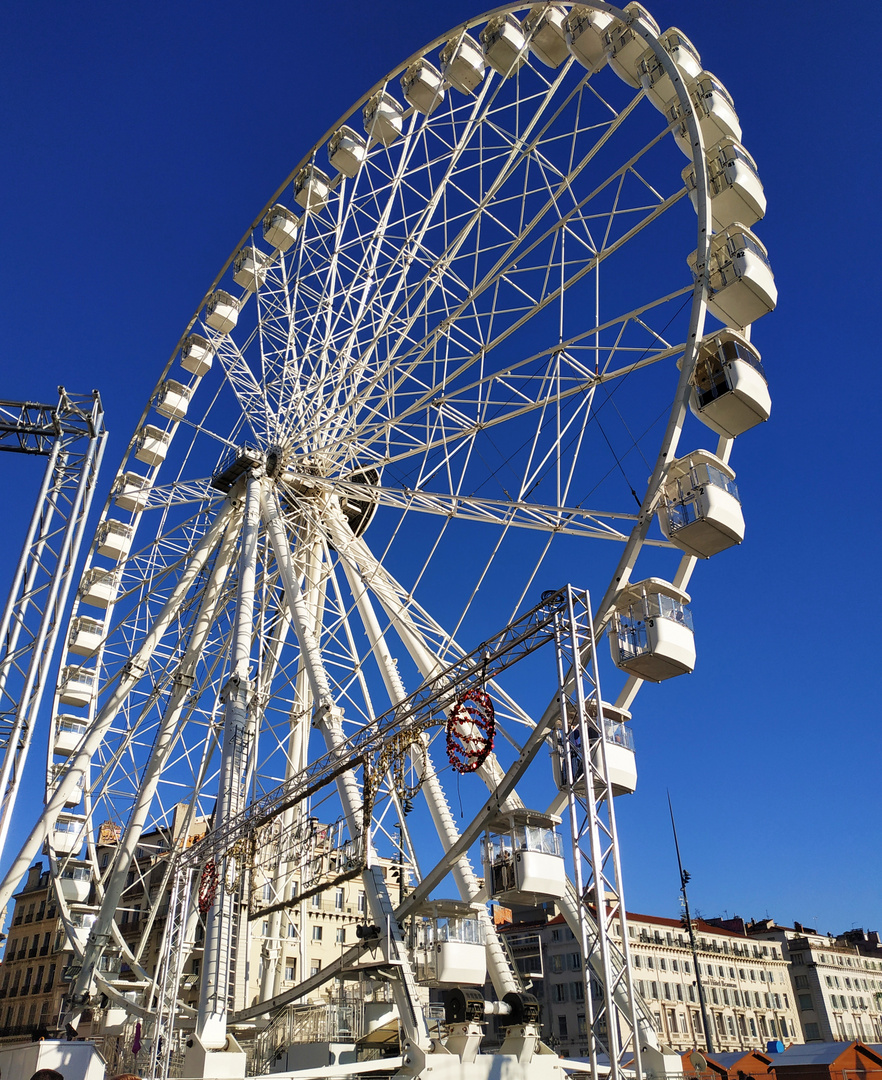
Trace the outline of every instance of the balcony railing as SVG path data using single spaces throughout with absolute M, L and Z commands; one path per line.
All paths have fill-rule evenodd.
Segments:
M 0 1026 L 0 1038 L 7 1037 L 30 1037 L 39 1034 L 46 1034 L 47 1027 L 36 1024 L 26 1024 L 24 1025 L 12 1025 Z

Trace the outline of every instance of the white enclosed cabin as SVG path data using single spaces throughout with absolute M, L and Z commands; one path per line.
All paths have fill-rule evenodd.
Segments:
M 125 1033 L 129 1020 L 129 1012 L 123 1007 L 115 1005 L 110 1007 L 106 1010 L 101 1018 L 99 1026 L 101 1034 L 107 1036 L 119 1036 Z
M 439 54 L 442 75 L 447 82 L 460 93 L 468 94 L 474 91 L 484 78 L 486 66 L 483 53 L 478 43 L 468 34 L 463 33 L 460 37 L 449 39 Z
M 713 74 L 703 71 L 695 78 L 687 82 L 687 88 L 702 134 L 705 146 L 712 146 L 725 137 L 740 141 L 742 136 L 741 126 L 731 97 L 725 87 Z M 666 105 L 665 114 L 673 124 L 672 131 L 679 147 L 687 157 L 693 157 L 693 147 L 679 100 L 675 98 Z
M 71 621 L 68 639 L 68 650 L 73 653 L 88 656 L 95 652 L 100 646 L 104 637 L 104 622 L 84 616 L 78 616 Z
M 655 578 L 650 578 L 628 586 L 619 594 L 609 629 L 611 655 L 615 664 L 630 675 L 653 682 L 659 682 L 674 676 L 691 672 L 695 664 L 695 646 L 691 613 L 688 608 L 689 595 L 668 582 Z
M 568 56 L 567 37 L 567 9 L 557 4 L 538 4 L 530 9 L 523 22 L 524 30 L 529 38 L 529 47 L 534 56 L 543 64 L 553 69 L 559 67 Z
M 606 32 L 605 39 L 607 55 L 611 69 L 630 86 L 636 88 L 640 88 L 640 63 L 647 48 L 646 41 L 633 26 L 634 21 L 639 19 L 645 28 L 657 37 L 659 33 L 658 25 L 646 9 L 640 3 L 630 3 L 623 9 L 627 19 L 626 23 L 614 19 Z
M 67 714 L 59 714 L 55 717 L 53 741 L 53 753 L 59 756 L 66 757 L 75 751 L 86 731 L 87 725 L 86 720 L 80 717 Z
M 62 895 L 68 903 L 84 904 L 88 902 L 91 889 L 91 870 L 88 864 L 80 864 L 70 863 L 60 872 L 60 882 Z
M 484 56 L 488 64 L 502 76 L 507 77 L 515 74 L 527 59 L 526 39 L 520 23 L 511 13 L 492 17 L 479 35 Z
M 125 1033 L 133 1015 L 127 1008 L 114 1002 L 104 1012 L 99 1025 L 101 1033 L 106 1036 L 118 1036 Z M 136 1005 L 141 995 L 137 992 L 128 992 L 123 995 L 131 1004 Z M 113 959 L 120 963 L 120 957 L 106 958 Z
M 79 807 L 83 799 L 85 781 L 85 777 L 82 771 L 77 770 L 73 774 L 73 783 L 66 786 L 65 792 L 64 803 L 65 808 L 72 809 Z M 58 784 L 56 783 L 49 786 L 49 797 L 53 796 L 57 790 Z
M 566 876 L 560 837 L 554 827 L 561 822 L 559 817 L 521 808 L 501 814 L 489 823 L 484 844 L 484 865 L 485 877 L 490 895 L 501 900 L 522 903 L 537 903 L 543 900 L 561 898 L 566 892 Z
M 327 203 L 330 191 L 330 177 L 312 163 L 300 169 L 295 178 L 293 190 L 295 201 L 306 210 L 315 212 L 320 210 Z
M 147 505 L 151 484 L 147 478 L 131 472 L 125 472 L 117 479 L 114 486 L 114 501 L 120 508 L 136 512 L 140 511 Z
M 55 796 L 62 781 L 64 782 L 64 809 L 74 810 L 82 804 L 85 781 L 85 774 L 80 770 L 74 770 L 64 776 L 66 766 L 53 767 L 51 779 L 47 787 L 47 801 Z
M 184 341 L 181 351 L 181 366 L 187 371 L 199 377 L 207 373 L 212 365 L 214 349 L 210 342 L 203 336 L 196 334 L 191 334 Z
M 161 464 L 166 457 L 171 440 L 171 433 L 151 425 L 145 425 L 140 432 L 136 443 L 135 458 L 148 465 L 153 466 Z
M 607 773 L 613 796 L 632 793 L 636 790 L 637 774 L 633 735 L 629 724 L 631 713 L 603 701 L 602 705 L 604 740 L 603 750 L 606 756 Z M 552 768 L 555 781 L 560 790 L 566 790 L 571 775 L 575 792 L 585 793 L 585 777 L 584 756 L 580 742 L 578 727 L 571 727 L 568 745 L 559 729 L 552 751 Z M 596 738 L 599 733 L 599 726 L 596 715 L 596 707 L 592 701 L 589 706 L 588 728 Z M 601 748 L 594 742 L 591 750 L 597 755 Z M 565 759 L 569 753 L 569 773 Z
M 97 919 L 97 912 L 88 909 L 71 912 L 71 930 L 72 944 L 82 951 L 86 947 L 92 928 Z
M 295 213 L 283 205 L 275 204 L 264 216 L 262 224 L 263 237 L 273 248 L 283 252 L 287 251 L 295 242 L 299 225 L 299 219 Z
M 692 389 L 689 400 L 690 408 L 699 420 L 717 434 L 729 438 L 734 438 L 770 417 L 771 401 L 765 374 L 760 355 L 753 345 L 737 332 L 728 328 L 704 338 L 701 342 L 692 379 Z
M 603 702 L 602 708 L 604 719 L 604 749 L 606 756 L 608 777 L 614 796 L 633 793 L 636 789 L 637 779 L 636 760 L 633 733 L 628 723 L 632 714 Z
M 740 142 L 728 137 L 719 141 L 707 151 L 706 156 L 713 230 L 719 232 L 737 221 L 749 227 L 763 218 L 766 208 L 766 199 L 754 160 Z M 694 164 L 690 164 L 681 172 L 693 207 L 697 206 L 696 181 Z
M 265 253 L 252 246 L 245 246 L 235 256 L 233 266 L 233 278 L 234 282 L 249 292 L 256 292 L 263 284 L 265 280 L 269 258 Z
M 193 391 L 191 387 L 172 379 L 167 379 L 161 385 L 156 398 L 156 410 L 160 415 L 174 419 L 182 419 L 186 414 Z
M 224 290 L 218 289 L 213 292 L 206 302 L 206 322 L 213 329 L 223 334 L 228 334 L 234 329 L 237 323 L 239 311 L 237 300 L 229 293 Z
M 96 672 L 93 668 L 77 665 L 66 665 L 61 669 L 59 684 L 59 701 L 63 704 L 79 707 L 85 707 L 89 705 L 96 688 Z
M 327 145 L 327 150 L 329 162 L 332 167 L 348 178 L 354 178 L 367 155 L 367 145 L 364 139 L 350 127 L 343 125 L 334 132 Z
M 704 450 L 696 450 L 670 463 L 664 486 L 664 500 L 658 511 L 659 522 L 665 536 L 687 553 L 702 558 L 707 558 L 741 542 L 744 536 L 745 526 L 734 471 L 716 455 Z
M 606 36 L 609 29 L 614 20 L 612 15 L 575 4 L 570 11 L 566 23 L 566 37 L 568 50 L 578 62 L 590 72 L 597 72 L 607 63 Z
M 407 68 L 400 80 L 403 94 L 408 104 L 424 115 L 430 115 L 444 101 L 445 91 L 441 74 L 427 59 L 420 58 Z
M 393 97 L 384 91 L 378 91 L 366 104 L 363 111 L 363 123 L 365 132 L 368 137 L 381 143 L 386 146 L 390 145 L 401 135 L 403 127 L 403 109 Z
M 709 253 L 709 286 L 708 309 L 722 323 L 744 328 L 774 309 L 777 301 L 777 290 L 765 247 L 751 231 L 740 223 L 736 223 L 711 238 Z M 695 272 L 697 257 L 694 251 L 688 260 L 691 269 Z
M 485 926 L 478 916 L 477 910 L 465 901 L 439 900 L 420 908 L 414 927 L 414 955 L 417 981 L 431 986 L 484 985 L 487 973 Z
M 82 602 L 99 608 L 106 609 L 115 601 L 120 585 L 120 579 L 119 572 L 115 570 L 104 570 L 97 567 L 91 567 L 84 572 L 78 590 L 78 594 Z
M 134 531 L 132 525 L 111 519 L 108 519 L 101 523 L 97 532 L 97 550 L 99 554 L 120 562 L 128 556 L 133 541 Z
M 50 839 L 52 847 L 56 854 L 71 854 L 81 849 L 85 839 L 86 821 L 83 815 L 64 812 L 59 815 L 50 831 Z
M 661 112 L 665 112 L 669 103 L 677 97 L 674 85 L 654 50 L 650 48 L 645 51 L 639 63 L 640 82 L 649 101 Z M 677 67 L 685 83 L 698 77 L 702 70 L 700 56 L 692 42 L 677 28 L 670 28 L 660 35 L 660 43 Z

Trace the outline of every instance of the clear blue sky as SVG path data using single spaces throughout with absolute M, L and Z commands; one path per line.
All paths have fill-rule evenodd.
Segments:
M 636 795 L 618 802 L 629 908 L 648 913 L 677 914 L 677 880 L 664 791 L 674 797 L 685 864 L 693 874 L 692 901 L 702 913 L 798 919 L 825 932 L 860 926 L 882 929 L 882 885 L 877 848 L 880 819 L 878 476 L 875 460 L 881 377 L 868 322 L 880 306 L 878 179 L 882 161 L 877 87 L 871 84 L 882 23 L 877 4 L 837 13 L 819 0 L 656 0 L 648 6 L 662 26 L 680 25 L 735 97 L 747 147 L 757 160 L 770 205 L 758 231 L 769 249 L 779 288 L 779 309 L 755 328 L 773 392 L 773 420 L 738 442 L 734 458 L 749 531 L 744 545 L 699 568 L 693 585 L 700 661 L 694 675 L 641 691 L 634 714 L 641 780 Z M 186 321 L 248 224 L 301 156 L 386 70 L 479 9 L 464 0 L 332 4 L 214 2 L 58 5 L 36 0 L 9 8 L 0 53 L 6 162 L 0 202 L 3 398 L 53 401 L 57 384 L 102 391 L 112 434 L 104 482 L 107 486 L 144 404 Z M 0 585 L 9 578 L 38 480 L 36 462 L 6 456 Z

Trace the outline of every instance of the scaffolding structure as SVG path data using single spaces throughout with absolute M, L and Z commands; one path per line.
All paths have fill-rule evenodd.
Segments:
M 57 405 L 0 400 L 0 451 L 46 457 L 46 467 L 0 623 L 0 849 L 2 853 L 55 648 L 56 641 L 74 573 L 106 440 L 102 403 L 97 390 L 85 395 L 70 394 L 61 386 Z

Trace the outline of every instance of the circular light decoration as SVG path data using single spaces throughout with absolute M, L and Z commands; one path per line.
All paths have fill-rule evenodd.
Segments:
M 481 766 L 493 749 L 495 730 L 495 713 L 491 699 L 483 689 L 473 688 L 461 695 L 450 713 L 447 725 L 447 753 L 451 766 L 459 773 L 472 773 Z

